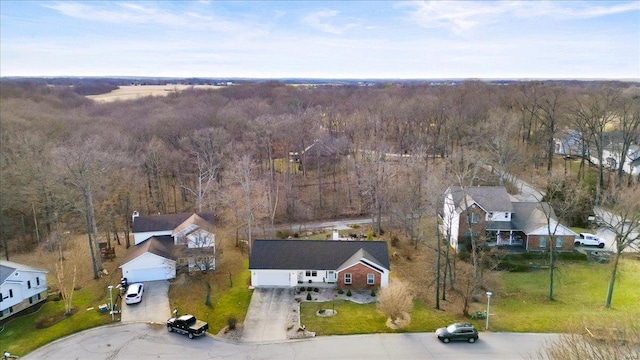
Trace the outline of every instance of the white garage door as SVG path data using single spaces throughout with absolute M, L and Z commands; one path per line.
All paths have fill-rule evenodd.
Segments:
M 158 267 L 160 268 L 140 269 L 135 269 L 128 272 L 126 276 L 129 283 L 138 282 L 149 281 L 162 280 L 166 280 L 168 271 L 166 267 Z
M 290 276 L 289 272 L 262 271 L 257 274 L 258 276 L 258 284 L 261 286 L 290 286 Z

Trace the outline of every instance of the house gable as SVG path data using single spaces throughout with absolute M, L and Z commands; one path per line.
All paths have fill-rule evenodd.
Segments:
M 9 261 L 0 261 L 0 319 L 4 319 L 29 307 L 47 299 L 47 282 L 46 275 L 48 271 Z

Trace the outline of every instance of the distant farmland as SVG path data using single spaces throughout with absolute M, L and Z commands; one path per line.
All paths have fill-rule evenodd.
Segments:
M 108 102 L 128 100 L 133 100 L 148 96 L 166 96 L 169 94 L 189 89 L 216 89 L 223 86 L 207 85 L 194 85 L 172 84 L 168 84 L 164 85 L 133 85 L 121 86 L 117 89 L 108 93 L 97 95 L 90 95 L 85 97 L 92 99 L 98 102 Z

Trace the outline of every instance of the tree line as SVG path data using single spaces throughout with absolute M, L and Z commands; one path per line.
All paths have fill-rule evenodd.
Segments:
M 12 250 L 41 245 L 57 247 L 65 231 L 86 233 L 93 250 L 98 252 L 98 242 L 122 232 L 128 245 L 132 211 L 148 214 L 196 211 L 212 215 L 218 225 L 235 230 L 236 241 L 250 239 L 254 231 L 274 224 L 359 215 L 373 217 L 376 231 L 382 231 L 382 219 L 387 216 L 416 244 L 425 240 L 420 219 L 436 215 L 440 207 L 438 199 L 449 184 L 477 185 L 477 176 L 467 176 L 471 164 L 491 166 L 501 184 L 511 175 L 530 168 L 552 170 L 555 159 L 554 137 L 567 128 L 579 131 L 585 149 L 593 149 L 601 161 L 595 181 L 583 170 L 575 181 L 591 188 L 589 204 L 607 202 L 607 190 L 633 185 L 638 181 L 622 172 L 622 163 L 611 175 L 603 165 L 602 150 L 613 138 L 620 139 L 624 152 L 640 141 L 640 91 L 637 83 L 606 83 L 516 82 L 502 85 L 473 81 L 437 86 L 419 83 L 384 84 L 372 87 L 348 86 L 292 86 L 279 82 L 246 83 L 213 90 L 188 90 L 163 97 L 148 97 L 135 100 L 96 104 L 67 87 L 3 80 L 1 84 L 0 215 L 2 243 L 6 259 Z M 99 253 L 94 253 L 94 273 L 100 270 Z M 588 168 L 588 159 L 583 155 L 581 165 Z

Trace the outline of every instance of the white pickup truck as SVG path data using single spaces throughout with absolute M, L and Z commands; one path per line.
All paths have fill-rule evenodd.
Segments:
M 604 248 L 605 244 L 604 240 L 597 236 L 593 234 L 587 233 L 580 233 L 576 238 L 574 244 L 576 246 L 596 246 L 599 248 Z

